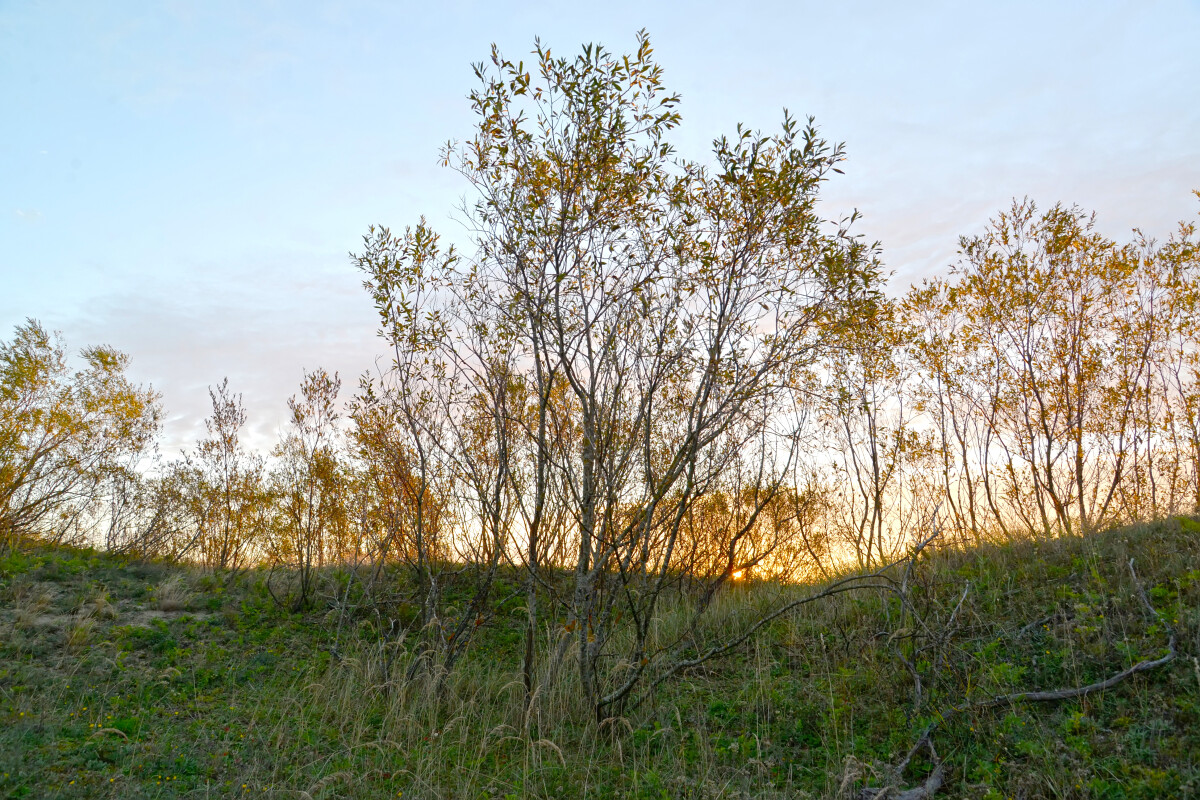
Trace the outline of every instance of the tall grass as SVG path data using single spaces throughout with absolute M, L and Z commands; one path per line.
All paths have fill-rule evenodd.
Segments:
M 1142 607 L 1126 565 L 1131 557 L 1157 613 L 1177 630 L 1181 657 L 1163 670 L 1138 676 L 1102 694 L 1063 703 L 969 710 L 947 720 L 934 735 L 949 776 L 938 797 L 1166 797 L 1200 790 L 1200 540 L 1195 523 L 1171 520 L 1083 538 L 1008 543 L 930 553 L 912 574 L 912 599 L 937 634 L 948 631 L 938 670 L 918 664 L 926 681 L 923 706 L 914 709 L 912 676 L 899 659 L 921 640 L 900 629 L 897 599 L 882 593 L 848 593 L 800 607 L 770 624 L 735 654 L 683 673 L 636 710 L 597 725 L 582 704 L 570 653 L 551 679 L 552 662 L 539 663 L 539 690 L 527 709 L 520 669 L 522 608 L 505 606 L 453 672 L 406 678 L 419 638 L 415 632 L 385 641 L 369 616 L 346 615 L 338 632 L 326 609 L 303 617 L 276 608 L 254 573 L 232 582 L 87 553 L 48 551 L 3 563 L 0 661 L 0 796 L 111 797 L 217 796 L 415 798 L 693 798 L 852 797 L 864 786 L 909 785 L 920 781 L 932 765 L 919 754 L 900 776 L 892 770 L 922 730 L 949 707 L 1019 689 L 1082 685 L 1165 651 L 1165 630 Z M 745 584 L 718 595 L 700 639 L 717 639 L 747 624 L 782 592 L 812 592 L 813 588 Z M 90 615 L 86 643 L 72 626 L 73 597 L 99 596 L 101 589 L 118 616 Z M 142 612 L 172 579 L 191 595 L 190 611 L 162 611 L 147 623 Z M 654 629 L 659 642 L 673 641 L 685 627 L 682 604 L 665 603 Z M 39 625 L 17 624 L 31 597 L 39 597 Z

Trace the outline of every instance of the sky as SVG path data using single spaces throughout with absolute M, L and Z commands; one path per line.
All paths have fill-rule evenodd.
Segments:
M 822 192 L 826 216 L 861 212 L 857 230 L 882 244 L 894 291 L 948 270 L 960 235 L 978 233 L 994 213 L 1026 195 L 1045 207 L 1059 201 L 1096 211 L 1101 231 L 1123 240 L 1134 226 L 1162 239 L 1200 207 L 1200 21 L 1200 0 L 1121 2 L 874 2 L 606 3 L 196 2 L 0 2 L 0 341 L 28 317 L 62 332 L 71 347 L 107 343 L 131 356 L 130 375 L 160 390 L 168 413 L 162 450 L 175 454 L 202 434 L 209 387 L 227 376 L 250 414 L 245 440 L 264 451 L 276 440 L 305 369 L 339 370 L 346 396 L 384 350 L 376 335 L 376 315 L 349 258 L 372 223 L 402 228 L 424 216 L 451 239 L 462 232 L 452 213 L 468 190 L 461 177 L 437 164 L 440 145 L 472 134 L 472 64 L 486 59 L 494 42 L 508 58 L 528 58 L 536 37 L 562 56 L 595 41 L 618 53 L 634 50 L 636 31 L 647 29 L 670 88 L 682 94 L 683 125 L 674 140 L 681 155 L 703 160 L 714 137 L 733 132 L 739 122 L 767 131 L 777 127 L 785 107 L 801 118 L 812 114 L 826 139 L 845 143 L 849 161 Z

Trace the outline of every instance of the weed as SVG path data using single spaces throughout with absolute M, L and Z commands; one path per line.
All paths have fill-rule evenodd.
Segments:
M 20 630 L 26 630 L 32 628 L 51 606 L 55 595 L 45 586 L 41 584 L 27 581 L 23 581 L 12 590 L 14 615 L 13 622 L 15 627 Z
M 118 615 L 117 608 L 111 600 L 108 589 L 101 585 L 97 585 L 92 588 L 87 597 L 78 607 L 76 611 L 77 616 L 105 620 L 115 620 Z

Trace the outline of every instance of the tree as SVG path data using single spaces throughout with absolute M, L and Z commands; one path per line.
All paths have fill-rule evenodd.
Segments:
M 554 657 L 573 651 L 581 698 L 600 720 L 639 700 L 638 691 L 680 671 L 687 639 L 661 640 L 651 624 L 658 606 L 695 567 L 692 548 L 678 548 L 693 510 L 717 494 L 737 501 L 715 544 L 717 565 L 691 599 L 695 628 L 720 586 L 749 565 L 769 566 L 778 538 L 760 536 L 763 511 L 773 508 L 799 451 L 805 374 L 824 353 L 823 325 L 840 303 L 877 291 L 878 266 L 843 226 L 829 225 L 815 212 L 819 188 L 844 154 L 785 113 L 780 132 L 771 136 L 740 127 L 735 136 L 714 141 L 712 168 L 676 157 L 667 137 L 680 121 L 677 96 L 668 92 L 646 36 L 640 34 L 636 54 L 619 57 L 591 44 L 573 59 L 556 58 L 539 43 L 532 71 L 493 52 L 490 64 L 475 67 L 481 85 L 470 97 L 479 122 L 474 139 L 444 151 L 444 161 L 466 177 L 477 197 L 466 213 L 474 250 L 468 257 L 442 245 L 424 221 L 400 235 L 372 227 L 356 260 L 364 272 L 403 379 L 421 382 L 408 394 L 434 393 L 455 435 L 428 438 L 445 459 L 480 477 L 474 501 L 459 504 L 471 530 L 490 530 L 497 546 L 507 540 L 500 528 L 517 508 L 513 558 L 529 571 L 529 642 L 540 628 L 535 592 L 548 539 L 566 537 L 573 585 L 555 610 L 564 620 Z M 563 531 L 546 527 L 554 517 L 570 521 Z M 477 437 L 464 436 L 471 419 L 482 426 Z
M 868 568 L 893 560 L 905 546 L 927 534 L 930 504 L 921 483 L 922 459 L 930 450 L 919 428 L 916 405 L 910 401 L 914 366 L 908 347 L 913 335 L 898 304 L 888 299 L 872 297 L 863 302 L 849 303 L 830 332 L 838 338 L 825 363 L 826 382 L 821 412 L 830 451 L 830 493 L 836 497 L 830 523 L 837 536 L 854 554 L 859 568 Z
M 914 347 L 924 374 L 918 402 L 931 413 L 940 447 L 945 498 L 959 529 L 1049 535 L 1092 532 L 1104 526 L 1193 509 L 1197 491 L 1195 460 L 1188 457 L 1197 386 L 1196 299 L 1197 251 L 1194 226 L 1184 225 L 1162 246 L 1139 234 L 1131 244 L 1117 244 L 1095 230 L 1094 216 L 1059 204 L 1043 212 L 1026 199 L 997 216 L 982 235 L 962 238 L 953 281 L 934 281 L 910 294 L 907 309 L 924 333 Z
M 291 418 L 290 429 L 273 453 L 278 462 L 271 478 L 279 512 L 270 545 L 272 561 L 295 568 L 298 583 L 289 603 L 296 610 L 307 608 L 313 600 L 319 568 L 339 560 L 347 540 L 347 479 L 339 453 L 340 443 L 336 402 L 341 383 L 336 373 L 331 376 L 321 368 L 304 375 L 299 396 L 293 396 L 288 402 Z
M 269 518 L 270 502 L 264 480 L 264 460 L 260 455 L 246 451 L 240 441 L 240 433 L 248 418 L 240 395 L 230 393 L 227 377 L 214 389 L 208 389 L 213 411 L 205 421 L 207 436 L 198 442 L 194 452 L 175 468 L 175 475 L 167 482 L 178 490 L 195 528 L 195 546 L 206 566 L 214 570 L 238 571 L 259 554 Z
M 126 355 L 105 345 L 82 349 L 83 368 L 72 372 L 65 345 L 59 335 L 51 335 L 38 321 L 30 320 L 16 327 L 12 341 L 0 342 L 0 544 L 11 547 L 17 537 L 36 535 L 57 539 L 84 535 L 102 509 L 98 505 L 113 475 L 136 464 L 152 441 L 162 422 L 158 395 L 153 389 L 132 383 L 125 374 L 129 361 Z

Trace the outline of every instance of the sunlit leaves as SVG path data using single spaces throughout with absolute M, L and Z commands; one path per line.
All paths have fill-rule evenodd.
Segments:
M 132 383 L 125 374 L 128 357 L 109 347 L 89 347 L 80 352 L 84 367 L 73 372 L 64 343 L 33 320 L 16 327 L 12 341 L 0 342 L 0 539 L 29 534 L 60 536 L 79 532 L 89 524 L 106 478 L 139 458 L 159 430 L 161 412 L 156 392 Z
M 941 432 L 945 470 L 957 476 L 947 486 L 949 508 L 958 526 L 1048 533 L 1073 531 L 1195 508 L 1200 471 L 1194 452 L 1194 398 L 1197 392 L 1196 283 L 1198 267 L 1194 226 L 1184 225 L 1169 242 L 1158 244 L 1140 236 L 1124 246 L 1097 233 L 1092 215 L 1060 205 L 1043 211 L 1025 200 L 998 215 L 982 235 L 963 239 L 953 282 L 935 281 L 911 294 L 907 310 L 924 328 L 916 344 L 928 377 L 919 398 Z
M 537 44 L 532 65 L 505 59 L 497 49 L 474 70 L 480 86 L 470 95 L 477 125 L 472 139 L 445 147 L 442 161 L 462 174 L 473 191 L 464 210 L 471 252 L 444 250 L 423 222 L 399 236 L 373 228 L 355 262 L 363 271 L 394 356 L 385 391 L 365 409 L 393 404 L 400 425 L 392 446 L 424 486 L 456 478 L 449 502 L 460 522 L 456 539 L 489 561 L 506 542 L 522 547 L 506 557 L 524 562 L 533 582 L 545 557 L 573 569 L 575 585 L 563 609 L 577 624 L 581 686 L 595 709 L 623 702 L 639 679 L 611 667 L 615 656 L 658 669 L 661 652 L 648 659 L 648 622 L 665 587 L 687 573 L 711 583 L 708 595 L 738 569 L 762 564 L 782 547 L 783 511 L 797 504 L 775 501 L 799 448 L 804 390 L 812 368 L 839 339 L 848 306 L 877 300 L 880 271 L 873 247 L 816 213 L 820 185 L 845 155 L 820 137 L 811 119 L 803 126 L 787 113 L 775 134 L 744 127 L 713 143 L 711 166 L 677 157 L 668 137 L 680 122 L 678 96 L 668 90 L 645 33 L 639 35 L 635 53 L 619 56 L 592 44 L 566 59 Z M 728 498 L 724 522 L 702 548 L 683 528 L 689 513 L 717 495 Z

